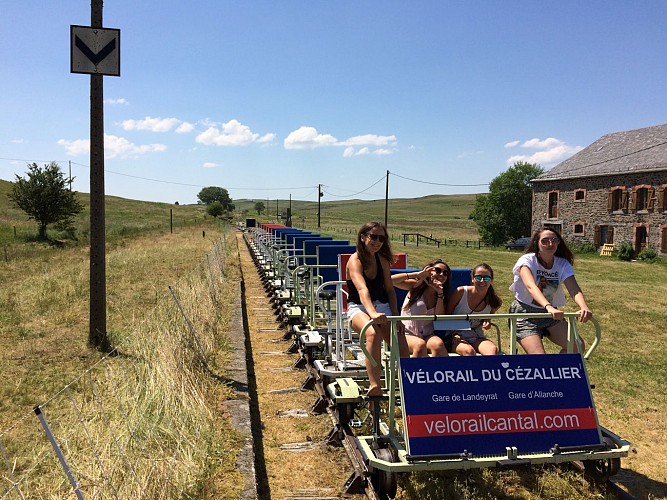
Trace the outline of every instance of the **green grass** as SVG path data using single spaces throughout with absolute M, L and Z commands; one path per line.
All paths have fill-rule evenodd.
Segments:
M 624 262 L 595 254 L 576 256 L 575 270 L 590 307 L 602 326 L 603 342 L 587 365 L 601 424 L 632 442 L 636 449 L 623 463 L 628 488 L 634 496 L 646 498 L 650 492 L 657 498 L 667 496 L 667 424 L 663 416 L 667 411 L 667 397 L 663 385 L 667 377 L 667 353 L 662 347 L 667 340 L 667 265 L 663 259 L 656 263 Z M 51 281 L 50 270 L 61 266 L 70 281 L 85 282 L 80 275 L 86 273 L 88 194 L 79 195 L 86 208 L 76 222 L 78 241 L 69 242 L 65 252 L 30 240 L 37 232 L 36 224 L 10 205 L 6 195 L 11 184 L 0 180 L 0 283 L 13 283 L 13 292 L 0 294 L 0 321 L 14 340 L 11 349 L 15 358 L 38 356 L 42 349 L 71 349 L 84 365 L 93 361 L 80 341 L 50 340 L 53 331 L 64 331 L 81 322 L 82 311 L 72 309 L 74 304 L 86 302 L 86 289 L 67 287 L 62 280 L 58 286 Z M 503 311 L 510 305 L 511 268 L 520 254 L 496 248 L 473 249 L 462 246 L 402 246 L 401 232 L 418 232 L 442 239 L 476 240 L 479 233 L 468 216 L 475 202 L 475 195 L 389 200 L 389 227 L 394 251 L 408 252 L 410 266 L 418 267 L 436 257 L 442 257 L 453 267 L 470 267 L 485 261 L 494 268 L 496 288 L 504 302 Z M 192 262 L 185 255 L 175 268 L 169 247 L 151 248 L 145 235 L 169 233 L 171 209 L 175 228 L 187 228 L 193 236 L 201 238 L 201 230 L 208 227 L 201 206 L 179 206 L 108 197 L 106 205 L 107 242 L 111 248 L 122 248 L 141 238 L 148 254 L 172 266 L 171 272 L 184 272 Z M 292 201 L 294 226 L 353 241 L 361 224 L 370 220 L 384 220 L 384 201 L 352 201 L 322 201 L 321 227 L 317 229 L 317 202 Z M 112 253 L 109 274 L 123 286 L 109 294 L 110 307 L 120 312 L 132 307 L 139 311 L 152 307 L 158 293 L 151 285 L 160 275 L 142 276 L 126 272 L 130 261 L 116 262 Z M 63 380 L 40 369 L 18 381 L 5 382 L 20 384 L 27 394 L 35 390 L 34 384 L 43 384 L 38 393 L 57 391 Z M 517 493 L 517 497 L 536 498 L 545 483 L 559 483 L 548 490 L 566 492 L 568 479 L 547 470 L 534 481 L 523 477 L 518 481 L 524 485 L 537 484 L 532 494 Z M 508 481 L 500 473 L 466 478 L 462 475 L 446 479 L 466 483 L 469 492 L 476 491 L 485 483 L 496 493 Z M 270 201 L 269 216 L 259 216 L 253 212 L 254 200 L 234 200 L 239 221 L 249 216 L 262 222 L 275 220 L 275 201 Z M 66 268 L 66 263 L 73 259 L 80 261 L 78 267 Z M 23 286 L 31 290 L 32 297 L 22 295 Z M 279 200 L 280 209 L 287 208 L 288 200 Z M 29 280 L 36 280 L 40 286 L 29 285 Z M 566 309 L 575 310 L 571 300 Z M 415 491 L 421 491 L 422 485 L 414 485 Z

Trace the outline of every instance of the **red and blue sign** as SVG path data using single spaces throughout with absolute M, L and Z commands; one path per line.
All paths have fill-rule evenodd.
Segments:
M 465 356 L 406 358 L 400 359 L 401 393 L 408 451 L 409 456 L 435 456 L 460 454 L 466 452 L 476 456 L 506 454 L 506 447 L 516 447 L 519 453 L 546 452 L 555 447 L 584 447 L 602 444 L 597 418 L 582 357 L 578 354 L 548 354 L 544 355 L 486 356 Z

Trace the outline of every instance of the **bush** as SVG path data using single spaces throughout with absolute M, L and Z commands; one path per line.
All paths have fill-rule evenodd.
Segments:
M 625 261 L 631 261 L 634 253 L 634 249 L 632 245 L 629 241 L 624 241 L 620 243 L 617 251 L 617 255 L 619 259 Z
M 647 248 L 638 254 L 637 258 L 638 260 L 648 262 L 654 262 L 658 259 L 658 255 L 657 251 L 652 248 Z
M 580 244 L 575 244 L 570 246 L 572 251 L 577 254 L 588 254 L 597 253 L 597 249 L 595 245 L 590 243 L 584 243 Z

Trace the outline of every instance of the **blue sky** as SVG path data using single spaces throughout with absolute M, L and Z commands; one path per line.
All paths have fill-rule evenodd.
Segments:
M 152 201 L 194 203 L 202 186 L 225 186 L 233 199 L 317 199 L 317 184 L 323 184 L 324 201 L 383 198 L 388 170 L 390 198 L 486 192 L 488 183 L 516 160 L 530 161 L 549 169 L 607 133 L 667 123 L 667 1 L 412 1 L 240 1 L 108 0 L 104 2 L 104 27 L 121 29 L 121 77 L 104 76 L 105 118 L 105 183 L 107 195 Z M 75 190 L 89 193 L 89 76 L 70 73 L 70 25 L 90 25 L 90 0 L 0 2 L 0 179 L 11 180 L 26 173 L 26 163 L 57 161 L 67 173 L 70 161 Z

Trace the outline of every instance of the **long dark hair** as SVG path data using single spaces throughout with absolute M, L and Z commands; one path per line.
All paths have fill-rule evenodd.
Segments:
M 382 246 L 378 252 L 379 255 L 387 260 L 391 265 L 394 261 L 394 257 L 390 247 L 389 236 L 386 227 L 381 222 L 368 222 L 361 227 L 357 235 L 356 248 L 357 253 L 362 264 L 362 269 L 367 269 L 370 264 L 370 256 L 365 247 L 365 245 L 362 240 L 363 236 L 365 235 L 375 228 L 381 228 L 383 231 L 386 238 Z
M 437 264 L 442 264 L 445 266 L 447 279 L 444 284 L 443 289 L 444 299 L 444 303 L 447 304 L 449 295 L 451 276 L 451 270 L 447 263 L 440 259 L 435 259 L 427 264 L 423 269 L 434 266 Z M 409 295 L 410 297 L 404 309 L 408 310 L 419 298 L 423 296 L 424 292 L 428 286 L 428 284 L 424 279 L 418 286 L 411 289 Z
M 486 296 L 484 300 L 493 309 L 498 309 L 502 304 L 502 299 L 498 295 L 492 285 L 490 285 L 487 290 Z M 472 269 L 471 276 L 475 276 L 476 270 L 481 269 L 488 271 L 493 279 L 494 275 L 493 269 L 488 264 L 483 262 L 479 264 Z
M 552 231 L 560 240 L 555 253 L 556 256 L 564 258 L 572 265 L 574 265 L 574 256 L 571 250 L 567 246 L 561 235 L 556 229 L 549 227 L 542 227 L 534 233 L 529 244 L 526 249 L 525 253 L 534 253 L 539 259 L 539 242 L 541 235 L 544 231 Z

